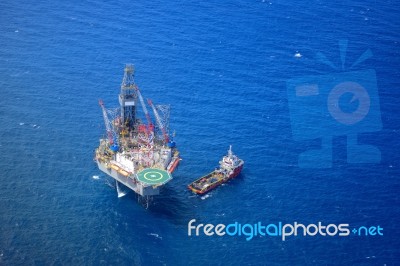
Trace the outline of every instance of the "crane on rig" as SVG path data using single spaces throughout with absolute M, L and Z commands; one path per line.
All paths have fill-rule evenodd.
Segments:
M 139 86 L 135 86 L 136 91 L 138 96 L 144 113 L 147 121 L 147 130 L 150 131 L 154 128 L 154 125 L 152 123 L 151 118 L 148 112 L 147 108 L 145 104 L 142 96 L 138 87 Z
M 135 85 L 135 89 L 141 105 L 147 121 L 147 125 L 139 125 L 138 131 L 139 131 L 138 137 L 145 145 L 150 150 L 152 150 L 153 146 L 154 134 L 154 126 L 152 122 L 151 118 L 144 101 L 140 91 L 139 87 Z
M 149 105 L 151 106 L 159 128 L 161 129 L 164 139 L 165 143 L 168 143 L 169 141 L 169 137 L 163 124 L 161 121 L 160 115 L 159 115 L 157 110 L 151 100 L 152 99 L 147 99 Z
M 110 145 L 110 149 L 114 152 L 115 152 L 119 150 L 117 133 L 115 131 L 113 124 L 113 119 L 110 120 L 109 117 L 109 112 L 105 107 L 104 103 L 100 98 L 99 102 L 100 108 L 101 106 L 104 121 L 106 128 L 108 140 Z

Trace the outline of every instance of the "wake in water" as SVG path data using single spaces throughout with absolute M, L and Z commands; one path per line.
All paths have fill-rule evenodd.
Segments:
M 155 233 L 150 233 L 147 235 L 152 236 L 158 239 L 162 240 L 162 237 L 159 235 Z
M 212 194 L 207 194 L 203 196 L 201 196 L 201 199 L 204 200 L 212 196 L 210 195 Z
M 29 124 L 29 126 L 34 127 L 32 128 L 39 129 L 40 127 L 40 126 L 36 124 Z M 20 122 L 19 124 L 20 126 L 24 126 L 26 124 L 24 122 Z

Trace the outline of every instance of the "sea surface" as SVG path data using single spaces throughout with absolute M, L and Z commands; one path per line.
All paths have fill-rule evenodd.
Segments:
M 397 265 L 400 260 L 399 220 L 400 216 L 400 142 L 400 6 L 398 1 L 352 0 L 342 2 L 328 1 L 223 0 L 219 1 L 5 1 L 0 4 L 0 265 Z M 102 98 L 107 107 L 116 107 L 125 63 L 134 63 L 136 70 L 135 79 L 144 96 L 158 103 L 171 103 L 171 127 L 183 159 L 172 180 L 147 209 L 132 191 L 119 198 L 113 180 L 98 170 L 93 160 L 94 150 L 105 131 L 98 99 Z M 319 169 L 298 167 L 299 153 L 320 145 L 320 140 L 295 141 L 293 137 L 286 81 L 297 77 L 315 75 L 334 75 L 346 71 L 369 48 L 373 55 L 354 69 L 375 69 L 379 104 L 382 129 L 374 132 L 359 132 L 360 142 L 376 146 L 381 152 L 380 163 L 347 164 L 346 134 L 334 136 L 332 167 Z M 381 226 L 384 236 L 306 236 L 288 237 L 284 242 L 280 237 L 258 236 L 247 242 L 244 236 L 188 236 L 187 225 L 192 218 L 197 223 L 313 223 L 334 224 L 347 223 L 351 226 Z M 240 176 L 203 197 L 194 195 L 185 188 L 188 183 L 214 169 L 231 144 L 237 155 L 245 160 L 245 168 Z M 348 40 L 345 68 L 334 69 L 318 60 L 317 53 L 321 53 L 336 66 L 341 66 L 340 40 Z M 321 121 L 315 128 L 323 128 L 325 122 Z

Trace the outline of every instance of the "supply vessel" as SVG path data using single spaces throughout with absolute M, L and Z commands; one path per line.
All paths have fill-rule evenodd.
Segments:
M 219 163 L 219 166 L 212 172 L 196 180 L 188 185 L 188 189 L 197 194 L 201 195 L 206 193 L 220 185 L 239 175 L 241 173 L 244 163 L 244 161 L 233 154 L 232 149 L 230 145 L 227 156 L 226 154 Z
M 95 151 L 95 160 L 99 169 L 111 177 L 116 180 L 116 186 L 121 183 L 142 197 L 148 197 L 160 194 L 160 189 L 167 183 L 172 180 L 172 173 L 178 165 L 181 159 L 177 148 L 172 136 L 169 133 L 169 127 L 170 105 L 156 105 L 148 98 L 146 104 L 139 88 L 134 81 L 134 68 L 132 64 L 127 64 L 124 69 L 124 74 L 120 90 L 119 98 L 119 108 L 107 109 L 103 101 L 99 99 L 99 104 L 101 108 L 106 130 L 106 137 L 100 139 L 100 143 L 98 147 Z M 152 115 L 151 115 L 147 107 L 151 107 Z M 140 119 L 140 113 L 145 119 Z M 153 124 L 154 119 L 156 123 Z

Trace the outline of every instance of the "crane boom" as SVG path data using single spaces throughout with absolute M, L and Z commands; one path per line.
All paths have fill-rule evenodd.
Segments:
M 151 118 L 148 112 L 147 108 L 145 104 L 142 96 L 138 87 L 136 85 L 135 89 L 136 87 L 137 94 L 139 98 L 142 108 L 145 114 L 148 125 L 150 127 L 152 124 Z
M 118 144 L 118 140 L 117 135 L 110 120 L 108 116 L 107 110 L 105 107 L 104 103 L 100 98 L 99 102 L 100 108 L 101 106 L 104 122 L 106 127 L 107 135 L 110 144 L 110 148 L 114 151 L 117 151 L 119 148 Z
M 162 132 L 164 139 L 165 142 L 168 143 L 169 139 L 168 135 L 163 124 L 162 125 L 161 119 L 158 113 L 158 112 L 150 99 L 147 99 L 149 104 L 152 108 L 154 115 L 156 119 L 156 121 Z
M 106 128 L 108 138 L 111 144 L 113 143 L 113 135 L 112 130 L 110 125 L 110 121 L 109 121 L 106 109 L 103 101 L 100 98 L 99 102 L 100 108 L 101 106 L 104 121 Z

